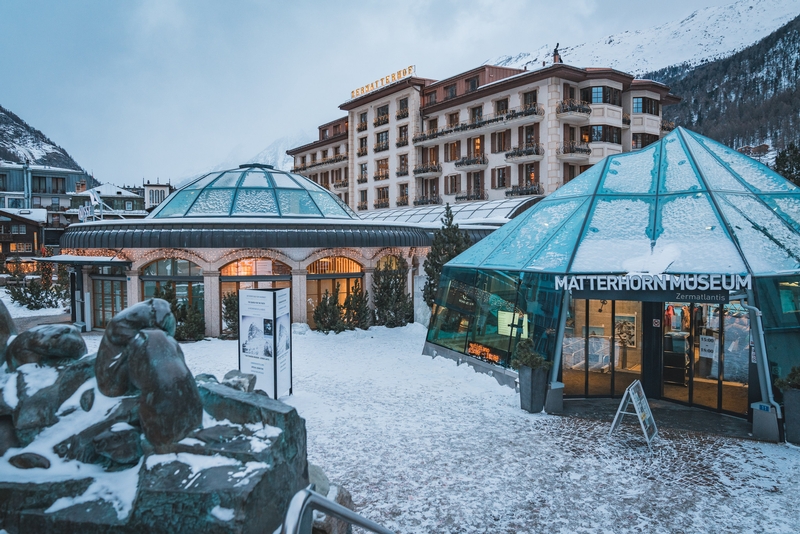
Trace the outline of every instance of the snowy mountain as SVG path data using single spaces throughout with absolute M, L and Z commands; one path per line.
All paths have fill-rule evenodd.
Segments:
M 693 66 L 729 56 L 767 36 L 800 14 L 800 0 L 740 0 L 731 4 L 706 8 L 696 11 L 682 20 L 671 21 L 648 29 L 629 31 L 609 36 L 596 42 L 579 44 L 562 43 L 559 51 L 564 63 L 581 67 L 610 67 L 629 73 L 638 75 L 682 63 Z M 501 57 L 485 62 L 494 65 L 531 69 L 540 68 L 543 61 L 551 65 L 555 43 L 548 43 L 533 52 Z M 659 10 L 663 14 L 669 11 Z
M 56 145 L 40 131 L 32 127 L 12 112 L 0 106 L 0 161 L 15 163 L 27 163 L 78 170 L 83 170 L 69 155 L 65 150 Z
M 293 158 L 287 155 L 286 151 L 303 145 L 311 142 L 315 139 L 305 132 L 296 132 L 294 134 L 282 137 L 274 141 L 263 150 L 247 162 L 271 165 L 278 169 L 288 171 L 293 167 L 294 163 Z

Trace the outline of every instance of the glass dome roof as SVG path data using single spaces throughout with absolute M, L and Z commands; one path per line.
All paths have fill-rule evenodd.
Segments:
M 226 217 L 257 218 L 281 218 L 285 217 L 314 218 L 359 219 L 357 215 L 335 195 L 305 177 L 277 170 L 268 165 L 244 164 L 237 169 L 210 173 L 197 179 L 173 193 L 148 217 L 157 219 Z
M 709 274 L 747 273 L 764 275 L 800 272 L 800 189 L 762 164 L 706 137 L 678 128 L 658 142 L 638 151 L 607 157 L 451 261 L 448 266 L 520 271 L 580 274 L 585 273 L 638 273 Z

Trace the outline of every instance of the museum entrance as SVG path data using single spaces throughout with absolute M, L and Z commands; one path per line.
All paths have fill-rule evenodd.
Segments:
M 704 304 L 680 302 L 664 302 L 663 322 L 662 397 L 689 405 L 701 407 L 742 416 L 748 415 L 748 395 L 750 348 L 750 328 L 748 312 L 738 300 L 725 304 Z

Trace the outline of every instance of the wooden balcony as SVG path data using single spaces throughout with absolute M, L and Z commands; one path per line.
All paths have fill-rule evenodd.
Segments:
M 591 106 L 586 102 L 575 99 L 567 99 L 558 102 L 556 109 L 556 115 L 558 119 L 567 124 L 588 124 L 590 116 L 592 112 Z

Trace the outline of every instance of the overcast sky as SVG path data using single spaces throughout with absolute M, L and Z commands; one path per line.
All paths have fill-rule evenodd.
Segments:
M 205 0 L 0 0 L 0 103 L 49 136 L 101 182 L 134 184 L 146 179 L 177 180 L 227 162 L 247 161 L 279 137 L 304 131 L 313 136 L 318 125 L 344 115 L 337 106 L 349 98 L 350 90 L 407 65 L 416 65 L 418 76 L 440 79 L 468 70 L 498 56 L 530 51 L 559 41 L 562 47 L 590 42 L 621 31 L 646 28 L 685 16 L 702 7 L 725 4 L 732 0 L 673 0 L 657 9 L 640 0 L 567 0 L 545 1 L 501 0 L 403 0 L 392 2 Z

